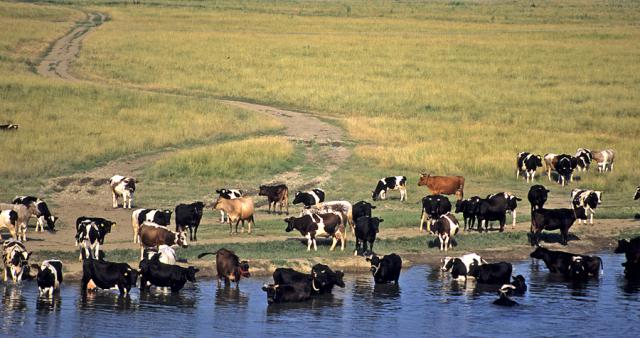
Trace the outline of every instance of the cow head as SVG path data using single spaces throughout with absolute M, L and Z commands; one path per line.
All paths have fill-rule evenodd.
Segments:
M 542 167 L 542 157 L 540 155 L 536 155 L 532 158 L 534 158 L 534 165 L 537 167 Z
M 457 279 L 462 276 L 466 278 L 466 276 L 469 272 L 466 266 L 461 259 L 457 258 L 455 258 L 448 263 L 451 265 L 451 272 L 452 278 Z M 476 265 L 478 264 L 477 260 L 474 259 L 473 264 L 471 265 Z
M 300 199 L 302 198 L 301 195 L 301 191 L 297 191 L 295 194 L 294 200 L 293 200 L 292 204 L 296 204 L 304 202 Z
M 601 191 L 594 191 L 594 193 L 597 197 L 597 204 L 601 204 L 602 202 L 602 196 L 603 192 Z
M 261 196 L 267 196 L 268 194 L 268 186 L 264 185 L 260 185 L 259 187 L 259 191 L 258 195 Z
M 384 222 L 384 219 L 378 218 L 379 217 L 374 217 L 370 219 L 370 224 L 373 230 L 374 228 L 375 232 L 375 233 L 379 233 L 379 227 L 380 223 Z
M 127 267 L 127 271 L 124 271 L 123 275 L 129 286 L 135 286 L 137 282 L 139 271 L 131 268 L 132 267 Z
M 580 256 L 573 256 L 572 261 L 568 268 L 568 271 L 571 278 L 576 279 L 584 279 L 588 278 L 588 272 L 585 266 L 585 264 L 584 259 Z
M 184 231 L 180 231 L 175 234 L 176 239 L 175 240 L 175 244 L 181 247 L 185 247 L 184 248 L 188 247 L 187 234 L 187 232 L 183 230 Z
M 430 174 L 425 173 L 421 173 L 418 182 L 418 186 L 423 186 L 429 184 L 427 183 L 430 176 Z
M 549 250 L 540 246 L 537 246 L 535 250 L 529 254 L 531 258 L 542 259 L 548 254 Z
M 511 284 L 515 287 L 515 291 L 521 293 L 522 293 L 527 290 L 527 285 L 526 285 L 524 276 L 520 275 L 516 275 L 518 276 L 512 276 L 512 282 Z
M 196 282 L 196 273 L 200 271 L 200 270 L 192 266 L 189 266 L 185 271 L 185 277 L 188 281 L 192 282 Z
M 512 211 L 516 209 L 517 207 L 517 203 L 518 201 L 522 201 L 522 199 L 517 197 L 516 196 L 509 193 L 505 193 L 505 197 L 507 197 L 507 209 Z
M 46 221 L 48 226 L 48 230 L 51 232 L 54 232 L 55 230 L 55 223 L 59 218 L 55 216 L 50 216 L 44 219 Z
M 251 275 L 249 271 L 249 265 L 248 261 L 244 260 L 239 263 L 239 267 L 238 268 L 239 272 L 242 277 L 249 278 Z
M 280 294 L 281 294 L 279 289 L 281 289 L 280 285 L 276 284 L 264 284 L 262 288 L 262 290 L 266 292 L 267 294 L 267 298 L 268 304 L 277 303 L 279 302 Z
M 455 206 L 455 213 L 462 213 L 466 208 L 469 202 L 468 200 L 457 200 Z
M 620 240 L 618 240 L 618 245 L 614 251 L 614 253 L 620 254 L 622 253 L 626 253 L 630 248 L 630 243 L 628 240 L 624 239 Z
M 343 279 L 344 273 L 341 271 L 337 271 L 335 272 L 329 268 L 329 266 L 322 264 L 317 264 L 312 267 L 311 273 L 313 280 L 313 287 L 323 289 L 331 289 L 334 285 L 338 285 L 339 287 L 344 288 L 345 286 Z
M 294 222 L 295 218 L 293 217 L 287 217 L 289 218 L 285 218 L 284 221 L 285 222 L 287 223 L 287 227 L 285 230 L 286 232 L 290 232 L 294 230 L 295 229 Z
M 367 257 L 366 260 L 367 261 L 371 263 L 371 267 L 370 270 L 374 276 L 378 273 L 381 265 L 381 261 L 382 261 L 377 255 L 373 254 L 371 257 Z
M 442 265 L 441 267 L 441 271 L 447 271 L 451 268 L 452 264 L 453 257 L 447 256 L 446 256 L 440 260 Z
M 132 194 L 135 192 L 136 188 L 136 184 L 137 180 L 135 178 L 131 177 L 127 177 L 122 181 L 124 185 L 124 189 L 128 191 Z

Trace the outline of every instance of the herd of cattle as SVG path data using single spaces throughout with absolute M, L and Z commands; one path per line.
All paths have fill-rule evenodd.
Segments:
M 150 209 L 135 209 L 131 216 L 134 243 L 140 243 L 140 265 L 137 270 L 126 263 L 106 262 L 100 247 L 116 222 L 104 218 L 80 216 L 76 221 L 75 243 L 80 249 L 79 258 L 83 263 L 82 288 L 119 289 L 122 294 L 128 293 L 140 276 L 140 288 L 144 290 L 153 285 L 177 292 L 189 281 L 194 282 L 198 269 L 192 266 L 185 268 L 176 264 L 175 247 L 188 247 L 188 241 L 197 241 L 197 232 L 206 204 L 200 201 L 189 204 L 178 204 L 174 210 Z M 325 191 L 317 189 L 296 192 L 292 203 L 304 205 L 300 215 L 285 218 L 286 232 L 296 230 L 307 239 L 307 250 L 317 250 L 316 237 L 332 237 L 331 251 L 339 243 L 344 251 L 348 228 L 356 236 L 354 254 L 366 256 L 376 283 L 398 282 L 403 261 L 396 253 L 379 257 L 374 254 L 373 246 L 383 219 L 371 215 L 376 206 L 368 202 L 325 201 Z M 489 231 L 489 222 L 498 221 L 500 232 L 504 231 L 507 213 L 512 215 L 512 226 L 515 227 L 518 203 L 521 199 L 508 192 L 493 193 L 484 198 L 477 196 L 464 199 L 464 177 L 420 174 L 418 185 L 427 187 L 433 194 L 423 197 L 419 229 L 437 235 L 440 251 L 446 251 L 452 246 L 451 239 L 460 231 L 460 225 L 452 210 L 463 216 L 464 230 Z M 559 272 L 577 280 L 599 275 L 602 266 L 600 258 L 544 249 L 538 245 L 541 230 L 560 230 L 562 244 L 567 245 L 569 228 L 578 220 L 593 223 L 593 215 L 602 198 L 602 191 L 573 189 L 570 196 L 572 208 L 550 209 L 544 208 L 549 192 L 543 185 L 532 185 L 527 196 L 531 206 L 531 227 L 530 242 L 537 247 L 530 257 L 543 260 L 551 272 Z M 27 224 L 31 216 L 37 219 L 35 231 L 54 230 L 57 219 L 43 200 L 33 196 L 18 196 L 10 203 L 0 203 L 0 228 L 7 228 L 14 238 L 3 242 L 4 280 L 21 281 L 30 268 L 35 269 L 41 294 L 50 296 L 62 281 L 62 261 L 46 260 L 40 265 L 28 265 L 29 253 L 25 247 Z M 334 286 L 344 287 L 343 274 L 319 263 L 307 274 L 279 267 L 273 274 L 274 283 L 263 287 L 269 302 L 301 301 L 322 293 L 330 293 Z M 527 181 L 534 181 L 536 168 L 544 166 L 550 181 L 552 169 L 556 171 L 561 185 L 573 181 L 573 170 L 587 170 L 593 161 L 601 172 L 613 170 L 614 152 L 609 149 L 597 152 L 579 148 L 575 156 L 550 154 L 542 156 L 526 152 L 517 155 L 517 175 L 524 173 Z M 512 265 L 506 262 L 488 263 L 475 253 L 456 258 L 446 257 L 441 270 L 450 272 L 454 279 L 473 277 L 480 283 L 502 284 L 496 304 L 515 305 L 510 295 L 524 293 L 526 285 L 522 276 L 512 277 Z M 229 223 L 229 234 L 238 233 L 238 225 L 248 223 L 248 234 L 254 225 L 254 201 L 238 189 L 215 190 L 219 196 L 210 206 L 221 213 L 220 221 Z M 215 253 L 218 281 L 239 283 L 240 278 L 250 276 L 248 261 L 241 261 L 231 250 L 221 249 L 216 252 L 203 253 L 198 258 Z M 289 213 L 289 191 L 285 184 L 259 186 L 258 195 L 267 197 L 268 212 Z M 122 207 L 131 209 L 136 186 L 136 178 L 115 175 L 109 181 L 115 209 L 122 198 Z M 624 274 L 630 279 L 640 279 L 640 237 L 628 242 L 620 242 L 616 252 L 628 254 Z M 390 176 L 379 180 L 372 192 L 372 201 L 387 199 L 388 191 L 400 191 L 400 201 L 407 201 L 406 176 Z M 169 229 L 171 215 L 175 216 L 175 231 Z M 455 209 L 446 195 L 456 195 Z M 639 186 L 633 199 L 640 199 Z

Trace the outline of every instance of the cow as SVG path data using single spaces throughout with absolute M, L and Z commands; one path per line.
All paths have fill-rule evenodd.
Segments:
M 346 232 L 343 223 L 342 217 L 336 213 L 327 213 L 325 214 L 316 214 L 304 215 L 301 217 L 289 217 L 284 220 L 287 224 L 286 232 L 290 232 L 297 229 L 301 234 L 306 237 L 308 246 L 307 251 L 310 251 L 312 243 L 315 251 L 317 251 L 316 236 L 332 237 L 333 242 L 330 250 L 333 251 L 339 239 L 341 242 L 341 250 L 343 251 L 345 247 Z
M 243 196 L 243 192 L 242 191 L 238 189 L 234 189 L 222 188 L 215 191 L 219 194 L 219 197 L 227 199 L 236 199 Z M 224 223 L 229 220 L 225 220 L 225 213 L 222 209 L 220 212 L 221 216 L 220 223 Z
M 547 200 L 550 190 L 546 189 L 543 185 L 534 185 L 530 187 L 528 194 L 528 200 L 531 205 L 531 210 L 542 209 Z
M 324 202 L 325 198 L 325 193 L 322 189 L 317 188 L 307 191 L 300 191 L 296 192 L 294 199 L 292 203 L 293 205 L 301 203 L 307 208 L 312 207 L 310 206 L 316 205 L 322 202 Z
M 379 231 L 379 226 L 384 220 L 377 217 L 361 216 L 356 220 L 355 231 L 356 243 L 354 252 L 354 256 L 359 254 L 365 256 L 373 252 L 373 245 L 376 239 L 377 234 Z M 369 249 L 367 249 L 367 243 L 369 243 Z
M 446 251 L 452 246 L 450 242 L 451 238 L 456 235 L 459 229 L 459 223 L 453 214 L 448 213 L 441 216 L 433 225 L 431 230 L 438 236 L 440 243 L 440 251 Z
M 459 200 L 463 199 L 464 195 L 464 185 L 465 181 L 464 177 L 460 176 L 433 176 L 430 174 L 422 173 L 419 179 L 418 186 L 422 186 L 426 185 L 431 192 L 433 195 L 441 194 L 449 195 L 454 193 L 456 197 Z
M 254 204 L 252 199 L 248 197 L 242 197 L 235 199 L 227 199 L 219 197 L 213 204 L 213 208 L 217 210 L 221 210 L 227 213 L 229 224 L 229 234 L 232 234 L 232 223 L 235 223 L 235 233 L 238 234 L 238 225 L 241 221 L 242 223 L 241 231 L 244 232 L 245 221 L 248 221 L 248 234 L 251 234 L 252 230 L 252 225 L 255 226 L 254 215 Z
M 110 234 L 112 227 L 116 227 L 117 223 L 104 218 L 96 217 L 91 217 L 81 216 L 76 219 L 76 247 L 80 243 L 78 239 L 78 234 L 81 229 L 81 225 L 86 221 L 90 221 L 97 225 L 100 234 L 99 237 L 99 244 L 102 245 L 104 244 L 104 239 L 109 232 Z
M 149 222 L 146 222 L 141 225 L 140 229 L 141 261 L 144 256 L 144 248 L 154 248 L 158 249 L 159 246 L 164 244 L 170 246 L 188 247 L 188 243 L 185 231 L 178 232 L 174 232 L 166 228 Z
M 398 285 L 399 278 L 402 266 L 402 260 L 400 256 L 394 253 L 392 253 L 381 258 L 374 254 L 369 258 L 365 259 L 372 264 L 370 270 L 374 278 L 374 282 L 377 284 L 385 284 L 393 282 Z
M 214 254 L 216 255 L 216 266 L 218 285 L 220 285 L 222 280 L 224 280 L 226 286 L 231 282 L 235 282 L 238 287 L 241 277 L 250 278 L 249 264 L 246 260 L 240 261 L 239 257 L 232 251 L 224 248 L 222 248 L 215 252 L 208 252 L 202 253 L 197 256 L 199 259 L 207 255 Z
M 516 209 L 518 201 L 521 201 L 521 199 L 507 192 L 501 192 L 492 195 L 488 195 L 486 199 L 480 200 L 477 213 L 478 225 L 478 231 L 482 233 L 482 226 L 484 222 L 485 230 L 487 232 L 489 227 L 488 222 L 491 221 L 499 221 L 500 225 L 500 232 L 504 232 L 504 226 L 506 222 L 506 213 L 512 213 L 512 228 L 515 228 L 517 213 Z
M 101 233 L 97 224 L 89 220 L 84 220 L 80 225 L 76 234 L 76 242 L 80 244 L 80 251 L 79 260 L 86 259 L 90 257 L 97 259 L 99 258 L 100 240 Z
M 55 227 L 55 223 L 59 218 L 52 215 L 48 207 L 47 203 L 34 196 L 16 196 L 11 203 L 16 204 L 22 204 L 31 210 L 31 215 L 37 219 L 35 230 L 37 233 L 39 228 L 42 233 L 44 230 L 44 224 L 46 221 L 49 231 L 54 231 Z
M 19 126 L 18 124 L 14 124 L 8 123 L 10 124 L 0 124 L 0 130 L 5 131 L 13 131 L 18 130 Z
M 201 221 L 203 215 L 204 203 L 200 201 L 189 204 L 180 204 L 175 207 L 175 211 L 176 231 L 184 231 L 188 228 L 191 241 L 197 241 L 197 231 Z
M 579 189 L 573 189 L 571 192 L 572 205 L 574 209 L 581 207 L 585 209 L 586 214 L 590 217 L 589 223 L 593 225 L 593 217 L 596 209 L 598 205 L 602 203 L 602 191 L 589 190 Z M 586 225 L 587 220 L 578 219 L 579 224 L 583 222 L 583 220 Z
M 261 185 L 259 188 L 259 196 L 266 196 L 268 201 L 268 213 L 271 213 L 271 207 L 273 203 L 273 212 L 276 213 L 276 205 L 279 204 L 280 209 L 278 214 L 282 214 L 283 206 L 286 206 L 286 214 L 289 215 L 288 206 L 288 187 L 284 184 L 280 184 L 276 185 L 269 186 L 265 185 Z
M 634 200 L 636 200 L 640 199 L 640 187 L 639 185 L 636 189 L 636 191 L 634 195 Z
M 510 284 L 505 284 L 501 286 L 501 287 L 498 291 L 499 299 L 496 300 L 492 303 L 495 305 L 510 307 L 512 307 L 518 305 L 518 303 L 510 298 L 510 295 L 514 292 L 515 288 L 516 287 Z
M 342 218 L 344 227 L 346 227 L 348 223 L 352 228 L 352 232 L 355 233 L 355 226 L 353 214 L 353 207 L 351 203 L 347 201 L 328 201 L 321 204 L 303 210 L 300 216 L 307 215 L 315 214 L 338 213 Z
M 52 297 L 55 290 L 59 290 L 60 285 L 63 280 L 63 263 L 59 260 L 45 260 L 41 265 L 33 264 L 32 267 L 37 271 L 37 276 L 36 278 L 40 296 L 47 296 Z
M 568 231 L 575 221 L 577 219 L 586 219 L 585 209 L 582 207 L 572 209 L 563 208 L 559 209 L 539 209 L 532 211 L 530 237 L 531 245 L 537 245 L 539 241 L 539 236 L 542 230 L 560 230 L 561 236 L 561 245 L 567 245 L 568 237 Z
M 18 225 L 18 213 L 14 210 L 11 209 L 7 210 L 0 210 L 0 228 L 7 228 L 14 239 L 18 239 L 16 229 Z
M 133 211 L 131 219 L 132 226 L 134 239 L 134 243 L 140 240 L 138 234 L 141 223 L 142 224 L 145 222 L 151 222 L 163 226 L 169 226 L 171 218 L 172 211 L 167 209 L 166 210 L 156 209 L 138 209 Z
M 466 278 L 469 272 L 470 268 L 472 264 L 476 263 L 480 265 L 487 263 L 482 257 L 474 253 L 469 253 L 471 254 L 466 254 L 460 257 L 455 258 L 447 256 L 441 259 L 442 266 L 441 269 L 443 271 L 451 271 L 451 274 L 454 279 L 458 279 L 462 277 Z
M 478 209 L 481 198 L 478 196 L 474 196 L 468 199 L 456 201 L 455 208 L 455 213 L 462 213 L 464 221 L 464 230 L 471 230 L 475 223 L 477 216 Z
M 512 264 L 505 262 L 493 263 L 489 263 L 480 265 L 476 262 L 470 266 L 468 275 L 474 277 L 478 283 L 489 284 L 508 284 L 512 275 Z
M 613 167 L 615 156 L 615 151 L 612 149 L 607 149 L 599 151 L 593 153 L 593 158 L 596 162 L 598 166 L 598 171 L 600 172 L 613 171 Z
M 561 154 L 556 157 L 555 169 L 558 174 L 558 181 L 563 187 L 569 180 L 569 182 L 573 181 L 573 172 L 575 168 L 576 168 L 578 164 L 578 160 L 576 158 L 566 154 Z
M 186 268 L 176 265 L 171 265 L 160 262 L 158 256 L 154 256 L 150 259 L 145 258 L 139 263 L 140 273 L 140 288 L 143 292 L 149 287 L 147 282 L 158 287 L 170 287 L 171 291 L 175 293 L 180 291 L 183 288 L 187 281 L 194 283 L 196 282 L 196 274 L 200 270 L 192 266 Z
M 90 282 L 97 287 L 103 289 L 109 289 L 114 287 L 118 288 L 121 295 L 128 294 L 136 284 L 138 276 L 138 271 L 134 269 L 126 263 L 116 263 L 89 258 L 83 261 L 83 275 L 81 283 L 81 291 L 85 293 Z
M 144 257 L 150 260 L 155 256 L 158 256 L 159 261 L 162 263 L 172 265 L 176 264 L 177 258 L 175 250 L 171 246 L 165 245 L 159 245 L 157 250 L 154 248 L 145 249 Z
M 17 218 L 15 228 L 16 235 L 14 238 L 19 240 L 26 241 L 27 224 L 32 214 L 32 211 L 33 210 L 22 204 L 16 204 L 0 203 L 0 210 L 14 210 L 17 214 Z
M 618 254 L 623 253 L 625 254 L 626 260 L 629 263 L 640 263 L 640 235 L 630 240 L 624 239 L 618 240 L 618 244 L 614 252 Z
M 4 269 L 4 273 L 3 277 L 4 282 L 7 282 L 10 274 L 13 282 L 18 284 L 23 278 L 23 274 L 28 268 L 28 260 L 32 253 L 27 251 L 26 247 L 20 242 L 13 239 L 3 241 L 2 250 Z
M 393 176 L 380 179 L 377 183 L 376 187 L 372 192 L 372 198 L 374 202 L 378 199 L 385 200 L 386 196 L 388 190 L 398 190 L 400 193 L 400 201 L 406 200 L 407 196 L 406 185 L 406 176 Z
M 534 182 L 536 170 L 538 167 L 542 167 L 542 156 L 527 152 L 520 152 L 517 156 L 517 163 L 516 178 L 520 177 L 522 172 L 526 173 L 525 174 L 526 182 Z
M 132 208 L 132 202 L 135 190 L 136 190 L 136 183 L 138 182 L 135 178 L 131 177 L 127 177 L 120 175 L 115 175 L 110 178 L 109 183 L 112 193 L 113 208 L 118 208 L 118 198 L 122 196 L 123 202 L 122 208 Z
M 427 230 L 432 232 L 431 225 L 441 216 L 451 211 L 452 206 L 449 200 L 446 196 L 442 195 L 429 195 L 422 198 L 422 205 L 420 225 L 420 232 L 422 232 L 425 224 L 427 221 Z
M 310 274 L 299 272 L 289 268 L 277 268 L 273 274 L 273 279 L 275 284 L 308 283 L 311 287 L 311 295 L 317 295 L 331 293 L 333 289 L 336 285 L 344 289 L 345 285 L 343 280 L 344 274 L 342 271 L 333 271 L 329 266 L 322 264 L 317 264 L 312 267 Z
M 592 151 L 586 148 L 578 148 L 576 152 L 575 157 L 577 160 L 577 165 L 576 169 L 579 171 L 586 171 L 588 170 L 590 165 L 593 160 L 593 155 Z
M 512 276 L 512 280 L 511 284 L 514 288 L 513 292 L 518 295 L 522 295 L 526 292 L 527 288 L 527 285 L 526 285 L 524 276 L 520 275 Z
M 352 219 L 355 220 L 363 216 L 366 216 L 371 217 L 372 215 L 372 210 L 376 208 L 376 206 L 371 204 L 371 203 L 364 201 L 360 201 L 353 204 L 351 213 L 352 215 Z
M 551 273 L 560 273 L 568 277 L 571 277 L 571 266 L 578 260 L 583 266 L 587 274 L 597 277 L 601 274 L 601 270 L 603 266 L 601 258 L 597 256 L 580 255 L 561 251 L 554 251 L 538 246 L 530 255 L 531 258 L 542 259 Z
M 266 292 L 268 304 L 290 302 L 300 302 L 305 301 L 311 298 L 311 288 L 309 283 L 294 283 L 290 284 L 268 284 L 263 285 L 262 290 Z

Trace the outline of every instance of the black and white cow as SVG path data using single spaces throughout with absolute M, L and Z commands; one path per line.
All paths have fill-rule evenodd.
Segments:
M 528 200 L 531 205 L 531 210 L 542 209 L 547 200 L 548 196 L 549 190 L 542 185 L 532 185 L 528 193 Z
M 180 204 L 175 207 L 175 211 L 176 229 L 177 232 L 184 231 L 188 228 L 191 241 L 197 241 L 197 231 L 203 215 L 204 203 L 200 201 L 189 204 Z
M 79 260 L 86 259 L 90 257 L 97 259 L 101 256 L 99 256 L 101 237 L 101 233 L 97 224 L 89 220 L 84 220 L 80 225 L 76 234 L 76 241 L 80 246 L 80 251 Z M 102 238 L 102 243 L 104 240 Z
M 59 260 L 46 260 L 39 266 L 35 264 L 31 267 L 35 268 L 38 272 L 36 278 L 40 296 L 53 296 L 54 291 L 59 289 L 60 285 L 63 280 L 63 263 Z
M 596 209 L 598 205 L 602 203 L 602 191 L 589 190 L 579 189 L 573 189 L 571 193 L 572 205 L 574 209 L 579 208 L 584 208 L 587 216 L 590 217 L 589 223 L 593 225 L 593 217 Z M 578 219 L 579 224 L 583 222 L 586 224 L 588 220 L 584 219 Z
M 55 231 L 55 223 L 59 218 L 52 215 L 48 207 L 47 203 L 34 196 L 16 196 L 12 202 L 14 204 L 22 204 L 31 209 L 31 216 L 36 217 L 37 221 L 35 231 L 37 232 L 39 231 L 43 233 L 45 221 L 50 231 Z
M 14 239 L 18 239 L 17 227 L 18 229 L 18 213 L 14 210 L 9 209 L 7 210 L 0 210 L 0 228 L 7 228 Z
M 539 259 L 543 260 L 550 272 L 555 273 L 560 273 L 566 276 L 571 277 L 572 272 L 571 267 L 576 261 L 579 258 L 578 262 L 583 265 L 587 274 L 597 277 L 601 274 L 601 270 L 603 266 L 601 258 L 597 256 L 580 255 L 561 251 L 554 251 L 538 246 L 530 255 L 531 258 Z
M 342 271 L 332 271 L 329 266 L 322 264 L 317 264 L 312 267 L 311 274 L 308 274 L 296 271 L 290 268 L 278 268 L 274 271 L 273 276 L 274 283 L 277 285 L 300 283 L 308 283 L 311 288 L 311 294 L 316 295 L 330 293 L 332 292 L 334 286 L 345 287 L 343 279 L 344 275 Z
M 451 271 L 452 278 L 458 280 L 463 279 L 465 280 L 469 273 L 472 264 L 476 264 L 481 265 L 487 263 L 482 257 L 474 253 L 469 254 L 456 258 L 450 257 L 446 257 L 441 260 L 443 264 L 440 270 L 447 271 Z
M 489 263 L 480 265 L 475 263 L 471 265 L 469 271 L 468 275 L 476 278 L 477 283 L 492 284 L 508 284 L 512 275 L 512 271 L 513 269 L 511 264 L 506 262 L 501 262 L 499 263 Z
M 372 198 L 375 202 L 378 198 L 385 201 L 386 195 L 388 190 L 399 190 L 400 194 L 400 201 L 406 200 L 407 196 L 406 185 L 406 176 L 394 176 L 380 179 L 377 184 L 375 189 L 372 192 Z
M 591 150 L 586 148 L 578 148 L 576 152 L 575 157 L 577 160 L 577 165 L 576 169 L 579 171 L 586 171 L 588 170 L 590 165 L 593 160 L 593 154 Z
M 379 226 L 384 220 L 377 217 L 361 216 L 356 221 L 355 230 L 356 244 L 354 252 L 354 255 L 361 255 L 365 256 L 373 253 L 373 245 L 376 239 L 377 234 L 379 231 Z M 367 250 L 367 243 L 369 243 L 369 247 Z
M 374 254 L 369 258 L 365 259 L 371 263 L 370 270 L 374 278 L 375 284 L 384 284 L 394 282 L 397 286 L 402 266 L 402 260 L 400 256 L 394 253 L 392 253 L 381 258 Z
M 300 191 L 296 192 L 295 197 L 292 204 L 297 204 L 301 203 L 307 208 L 311 207 L 311 206 L 319 204 L 319 203 L 324 202 L 325 198 L 325 193 L 322 189 L 317 188 L 307 191 Z
M 431 225 L 444 214 L 448 213 L 452 210 L 452 206 L 450 200 L 444 195 L 438 194 L 436 195 L 430 195 L 423 197 L 422 201 L 422 205 L 420 225 L 420 232 L 422 232 L 426 223 L 427 225 L 427 230 L 432 232 Z
M 118 198 L 122 196 L 123 202 L 123 208 L 132 208 L 132 202 L 137 182 L 135 178 L 122 176 L 123 175 L 115 175 L 110 178 L 109 182 L 112 192 L 113 204 L 113 208 L 118 208 Z
M 18 284 L 23 278 L 23 274 L 28 268 L 28 260 L 31 254 L 21 242 L 13 239 L 3 241 L 2 250 L 4 269 L 4 273 L 3 278 L 4 282 L 7 282 L 10 274 L 13 282 Z
M 162 226 L 169 226 L 172 213 L 172 210 L 150 209 L 136 209 L 132 214 L 132 227 L 134 235 L 134 244 L 139 240 L 139 235 L 138 235 L 140 227 L 144 222 L 150 222 Z
M 95 286 L 101 289 L 110 289 L 114 287 L 117 287 L 122 295 L 129 293 L 130 289 L 136 285 L 138 275 L 138 271 L 130 266 L 126 263 L 116 263 L 89 258 L 83 261 L 83 275 L 81 285 L 82 292 L 86 291 L 90 281 L 92 281 Z
M 155 255 L 150 259 L 145 258 L 139 263 L 140 273 L 140 287 L 144 292 L 148 287 L 148 282 L 152 285 L 159 287 L 169 287 L 172 292 L 178 292 L 183 288 L 187 281 L 196 282 L 196 278 L 195 274 L 200 270 L 192 266 L 186 268 L 175 265 L 165 264 L 159 261 L 159 255 Z
M 263 285 L 262 290 L 266 292 L 268 304 L 291 302 L 300 302 L 305 301 L 311 298 L 311 286 L 305 282 L 298 282 L 300 283 L 282 284 L 268 284 Z
M 488 195 L 486 199 L 480 200 L 478 207 L 477 218 L 479 223 L 478 228 L 479 232 L 482 232 L 482 226 L 484 222 L 485 231 L 488 231 L 489 225 L 489 221 L 499 221 L 500 225 L 500 232 L 504 231 L 504 226 L 506 222 L 506 213 L 512 213 L 512 228 L 515 228 L 517 212 L 516 214 L 517 201 L 521 201 L 521 199 L 507 192 L 502 192 L 491 195 Z
M 634 200 L 636 200 L 640 199 L 640 186 L 636 188 L 636 191 L 634 195 Z
M 86 221 L 92 222 L 96 224 L 98 228 L 99 234 L 99 244 L 102 245 L 104 244 L 104 240 L 107 234 L 111 232 L 112 227 L 116 227 L 116 222 L 104 218 L 96 217 L 91 217 L 81 216 L 76 219 L 76 246 L 80 244 L 78 236 L 80 232 L 81 228 Z
M 431 228 L 432 232 L 438 236 L 440 243 L 440 251 L 446 251 L 452 246 L 450 241 L 452 237 L 456 235 L 459 229 L 459 223 L 453 214 L 449 213 L 443 215 L 433 224 Z
M 555 167 L 555 169 L 558 174 L 558 182 L 563 186 L 569 181 L 573 181 L 573 172 L 575 168 L 576 168 L 578 164 L 578 160 L 574 157 L 566 154 L 562 154 L 557 156 L 557 161 Z
M 310 250 L 312 243 L 317 252 L 316 236 L 332 237 L 333 241 L 330 251 L 334 250 L 338 240 L 341 240 L 341 250 L 344 250 L 346 233 L 343 224 L 342 216 L 337 213 L 326 213 L 324 214 L 308 214 L 301 217 L 289 217 L 284 220 L 288 225 L 285 231 L 290 232 L 297 229 L 301 234 L 307 238 L 308 246 L 308 251 Z
M 481 198 L 478 196 L 474 196 L 468 199 L 456 201 L 455 213 L 462 213 L 464 221 L 464 230 L 472 229 L 475 223 L 477 216 L 478 209 Z
M 535 174 L 538 167 L 542 167 L 542 156 L 527 152 L 520 152 L 517 156 L 517 165 L 516 178 L 520 177 L 522 172 L 526 173 L 525 174 L 526 182 L 533 181 L 535 178 Z
M 239 198 L 243 196 L 243 192 L 242 191 L 238 189 L 234 189 L 222 188 L 215 191 L 219 194 L 219 197 L 226 199 L 235 199 Z M 220 223 L 225 223 L 229 221 L 225 217 L 225 212 L 222 210 L 220 210 L 221 216 Z

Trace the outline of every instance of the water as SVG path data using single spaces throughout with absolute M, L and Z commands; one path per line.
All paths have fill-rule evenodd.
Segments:
M 36 282 L 26 282 L 19 286 L 9 285 L 0 287 L 3 292 L 0 329 L 0 336 L 187 336 L 342 336 L 380 336 L 392 334 L 404 337 L 421 336 L 552 336 L 556 337 L 615 336 L 636 336 L 640 325 L 640 289 L 628 286 L 621 274 L 624 255 L 601 254 L 606 272 L 601 279 L 582 284 L 575 284 L 549 274 L 542 261 L 538 265 L 527 261 L 514 263 L 514 272 L 525 276 L 529 289 L 524 297 L 513 297 L 520 305 L 513 308 L 503 308 L 491 304 L 496 297 L 496 287 L 477 286 L 470 282 L 466 284 L 452 281 L 449 276 L 430 266 L 417 266 L 402 272 L 399 286 L 375 286 L 370 275 L 347 275 L 345 289 L 336 288 L 333 294 L 303 303 L 267 305 L 265 293 L 260 288 L 269 278 L 263 277 L 243 280 L 240 289 L 217 287 L 215 280 L 189 284 L 177 295 L 154 292 L 140 295 L 137 289 L 128 297 L 120 297 L 116 291 L 104 291 L 84 297 L 80 295 L 79 282 L 64 283 L 60 295 L 50 300 L 39 299 Z

